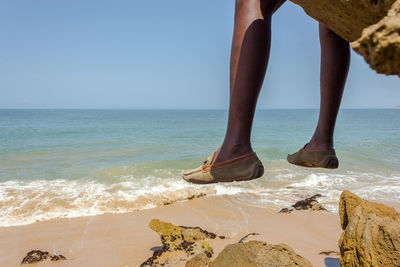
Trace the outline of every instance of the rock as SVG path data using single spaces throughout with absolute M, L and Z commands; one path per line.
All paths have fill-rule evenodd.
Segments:
M 21 263 L 22 264 L 30 264 L 39 262 L 44 261 L 49 259 L 52 261 L 66 260 L 66 257 L 62 255 L 50 255 L 49 252 L 45 251 L 35 250 L 31 250 L 33 251 L 28 252 L 26 256 L 23 259 Z
M 328 27 L 346 40 L 352 42 L 361 37 L 362 32 L 365 28 L 377 23 L 386 16 L 388 11 L 396 0 L 349 0 L 345 1 L 341 0 L 291 0 L 292 2 L 301 6 L 307 14 Z
M 38 262 L 46 260 L 49 256 L 49 253 L 38 250 L 33 250 L 29 252 L 28 252 L 26 256 L 23 259 L 21 263 L 22 264 L 29 264 Z
M 344 231 L 339 241 L 341 266 L 352 267 L 360 266 L 373 267 L 400 266 L 400 215 L 394 209 L 381 204 L 371 202 L 364 200 L 345 190 L 342 194 L 340 201 L 340 216 L 342 227 Z
M 168 250 L 163 247 L 162 249 L 154 251 L 153 255 L 140 265 L 141 267 L 150 266 L 154 266 L 155 262 L 156 264 L 156 260 L 157 260 L 168 252 Z
M 201 240 L 200 241 L 194 242 L 191 244 L 186 248 L 186 252 L 190 255 L 193 256 L 197 255 L 202 254 L 206 255 L 208 258 L 211 258 L 213 254 L 213 250 L 211 246 L 209 245 L 207 241 Z
M 53 261 L 66 260 L 66 257 L 62 255 L 51 255 L 50 258 L 51 261 Z
M 354 213 L 345 231 L 340 238 L 339 243 L 341 258 L 340 260 L 341 266 L 352 267 L 364 266 L 375 267 L 400 266 L 400 230 L 399 221 L 394 220 L 389 217 L 379 217 L 373 213 L 369 214 L 359 206 L 355 208 Z
M 225 236 L 219 236 L 214 233 L 212 233 L 200 228 L 201 227 L 196 227 L 178 226 L 183 229 L 183 233 L 186 237 L 190 238 L 194 238 L 194 240 L 198 240 L 198 238 L 202 238 L 204 239 L 208 238 L 210 239 L 214 239 L 218 237 L 220 239 L 225 239 Z
M 352 46 L 356 52 L 363 56 L 373 69 L 379 73 L 400 75 L 399 56 L 400 58 L 400 27 L 399 10 L 400 0 L 299 0 L 290 0 L 301 6 L 307 14 L 325 25 L 346 40 L 350 42 L 354 42 Z
M 398 75 L 400 78 L 400 1 L 396 1 L 389 11 L 387 16 L 377 23 L 364 29 L 362 36 L 359 39 L 352 43 L 352 48 L 358 53 L 363 56 L 366 62 L 370 64 L 371 67 L 379 73 L 382 73 L 390 75 Z
M 186 262 L 185 267 L 208 267 L 210 262 L 211 262 L 209 258 L 203 254 L 199 254 L 195 256 L 190 260 Z
M 297 266 L 308 267 L 312 266 L 310 262 L 294 252 L 291 248 L 284 244 L 272 245 L 259 241 L 250 241 L 246 243 L 239 243 L 227 245 L 214 261 L 209 264 L 210 267 L 255 267 L 259 266 L 268 267 L 275 267 L 288 266 L 286 267 Z
M 393 208 L 386 206 L 382 204 L 372 202 L 362 199 L 356 195 L 347 190 L 342 192 L 340 199 L 339 206 L 339 212 L 341 224 L 342 229 L 345 230 L 350 219 L 353 214 L 356 207 L 361 206 L 363 210 L 367 213 L 373 213 L 380 217 L 389 217 L 395 220 L 400 220 L 400 214 Z
M 319 194 L 317 194 L 313 196 L 297 202 L 295 204 L 288 208 L 284 208 L 278 213 L 290 213 L 295 210 L 306 210 L 319 211 L 323 210 L 326 211 L 326 210 L 316 199 L 322 196 Z
M 170 223 L 164 222 L 154 218 L 149 224 L 150 228 L 160 235 L 163 248 L 154 252 L 153 256 L 143 263 L 141 266 L 151 266 L 160 261 L 163 256 L 167 261 L 169 257 L 164 257 L 164 254 L 176 251 L 183 251 L 189 259 L 197 255 L 203 255 L 210 259 L 213 254 L 212 248 L 206 240 L 207 239 L 213 239 L 217 238 L 224 239 L 224 236 L 220 236 L 197 227 L 176 226 Z

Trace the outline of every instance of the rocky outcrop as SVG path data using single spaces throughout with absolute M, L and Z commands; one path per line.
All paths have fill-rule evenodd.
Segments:
M 217 238 L 224 239 L 224 236 L 220 236 L 197 227 L 176 226 L 170 223 L 164 222 L 154 218 L 149 224 L 150 228 L 160 235 L 163 247 L 159 250 L 155 251 L 152 257 L 151 257 L 140 266 L 151 266 L 164 264 L 163 260 L 171 262 L 171 258 L 176 258 L 176 261 L 189 259 L 197 255 L 203 255 L 210 259 L 213 254 L 213 250 L 207 241 L 207 239 L 213 239 Z M 182 252 L 181 254 L 177 253 L 171 254 L 171 252 Z M 182 259 L 182 253 L 185 259 Z M 170 254 L 172 255 L 165 255 Z
M 363 56 L 373 69 L 379 73 L 400 75 L 399 56 L 400 58 L 400 31 L 399 10 L 400 0 L 302 0 L 290 0 L 301 6 L 307 14 L 325 25 L 349 42 L 354 42 L 352 46 L 356 52 Z
M 53 261 L 66 260 L 66 257 L 62 255 L 54 255 L 56 254 L 51 255 L 49 252 L 45 251 L 35 250 L 31 250 L 33 251 L 28 252 L 26 256 L 23 259 L 21 263 L 22 264 L 31 264 L 39 262 L 48 260 Z
M 380 217 L 388 217 L 394 220 L 400 220 L 400 215 L 394 208 L 378 203 L 372 202 L 365 200 L 347 190 L 342 192 L 339 203 L 339 210 L 341 226 L 344 231 L 346 229 L 350 219 L 353 214 L 356 207 L 360 206 L 366 213 L 371 214 L 375 214 Z
M 284 244 L 272 245 L 259 241 L 248 241 L 250 242 L 233 244 L 226 246 L 220 254 L 216 257 L 217 258 L 208 265 L 211 267 L 251 267 L 264 266 L 273 267 L 288 266 L 286 267 L 297 266 L 308 267 L 312 266 L 310 262 L 294 252 L 291 248 Z
M 380 20 L 386 16 L 388 11 L 396 0 L 349 0 L 345 1 L 341 0 L 290 0 L 293 2 L 301 6 L 307 14 L 328 27 L 347 41 L 352 42 L 361 37 L 363 30 L 371 25 L 378 23 Z
M 317 194 L 303 200 L 301 200 L 295 203 L 295 204 L 288 208 L 285 208 L 281 209 L 279 213 L 290 213 L 295 210 L 303 210 L 322 211 L 326 211 L 326 210 L 316 199 L 322 196 L 319 194 Z
M 394 209 L 381 204 L 370 202 L 362 199 L 348 191 L 344 191 L 341 196 L 339 209 L 341 224 L 344 231 L 339 241 L 340 252 L 341 256 L 340 262 L 341 266 L 350 267 L 362 266 L 373 267 L 400 266 L 400 214 Z
M 244 237 L 236 244 L 227 245 L 214 261 L 211 261 L 213 250 L 206 240 L 216 238 L 225 239 L 225 236 L 219 236 L 197 227 L 176 226 L 170 223 L 163 222 L 157 219 L 153 219 L 149 224 L 150 228 L 160 235 L 163 247 L 155 252 L 152 256 L 140 266 L 164 266 L 168 265 L 181 264 L 186 260 L 186 267 L 248 267 L 267 266 L 272 267 L 285 266 L 289 267 L 299 266 L 308 267 L 312 266 L 309 261 L 294 252 L 291 248 L 284 244 L 272 245 L 259 241 L 251 241 L 244 243 L 243 242 L 247 237 L 258 235 L 257 233 L 250 233 Z
M 363 56 L 367 63 L 379 73 L 398 75 L 400 78 L 400 1 L 397 1 L 389 11 L 387 16 L 377 23 L 365 29 L 361 37 L 352 44 L 353 49 L 358 53 Z

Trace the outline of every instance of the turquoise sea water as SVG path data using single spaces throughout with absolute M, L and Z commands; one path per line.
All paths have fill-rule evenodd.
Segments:
M 264 163 L 265 175 L 256 181 L 213 185 L 191 185 L 181 180 L 181 173 L 183 169 L 196 167 L 219 146 L 223 138 L 226 125 L 227 112 L 219 110 L 180 111 L 162 110 L 147 111 L 131 110 L 0 110 L 0 226 L 26 224 L 39 220 L 100 214 L 110 212 L 127 212 L 156 206 L 168 202 L 184 200 L 198 194 L 219 195 L 235 195 L 238 200 L 258 205 L 267 205 L 277 209 L 287 206 L 300 198 L 316 193 L 323 194 L 322 202 L 332 210 L 338 209 L 336 203 L 342 190 L 347 189 L 373 200 L 400 202 L 400 110 L 342 110 L 339 116 L 335 137 L 335 145 L 341 166 L 338 170 L 309 169 L 293 166 L 286 162 L 286 155 L 296 151 L 308 141 L 313 132 L 318 116 L 318 110 L 257 110 L 253 135 L 253 147 Z

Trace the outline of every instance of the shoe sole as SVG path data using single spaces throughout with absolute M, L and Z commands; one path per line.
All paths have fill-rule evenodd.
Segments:
M 339 165 L 339 162 L 337 158 L 335 157 L 329 157 L 326 161 L 324 165 L 315 165 L 309 162 L 305 162 L 297 163 L 291 162 L 288 160 L 289 163 L 294 165 L 303 167 L 312 168 L 318 168 L 333 169 L 337 169 Z

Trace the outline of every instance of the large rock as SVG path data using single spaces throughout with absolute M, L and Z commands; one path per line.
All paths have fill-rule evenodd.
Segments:
M 380 217 L 389 217 L 395 220 L 400 220 L 400 215 L 394 208 L 381 204 L 365 200 L 347 190 L 342 192 L 340 199 L 339 206 L 339 212 L 341 224 L 342 229 L 345 230 L 348 224 L 351 217 L 354 213 L 355 207 L 359 206 L 367 213 L 373 213 Z
M 399 39 L 400 31 L 399 10 L 400 0 L 290 0 L 301 6 L 307 14 L 325 25 L 349 42 L 354 42 L 353 47 L 356 52 L 363 56 L 373 69 L 379 73 L 400 75 L 399 56 L 400 58 L 400 41 Z
M 181 261 L 184 256 L 184 260 L 193 258 L 197 255 L 202 255 L 207 258 L 212 258 L 213 250 L 207 241 L 207 239 L 213 239 L 217 238 L 224 239 L 224 236 L 219 236 L 197 227 L 176 226 L 170 223 L 164 222 L 154 218 L 149 224 L 150 228 L 160 235 L 163 247 L 161 249 L 154 252 L 153 256 L 146 260 L 141 266 L 149 266 L 162 265 L 167 262 L 171 263 L 173 261 Z
M 290 0 L 293 2 L 301 6 L 307 14 L 328 27 L 347 41 L 352 42 L 361 37 L 363 30 L 371 25 L 378 23 L 380 20 L 386 16 L 388 11 L 396 0 Z
M 222 252 L 217 257 L 214 261 L 209 264 L 210 267 L 256 267 L 260 266 L 267 267 L 276 267 L 284 266 L 289 267 L 293 266 L 312 267 L 311 263 L 307 260 L 294 252 L 291 248 L 284 244 L 276 245 L 270 245 L 260 241 L 248 241 L 250 242 L 233 244 L 226 246 Z
M 190 255 L 203 254 L 210 258 L 213 253 L 213 251 L 209 244 L 204 240 L 208 239 L 214 239 L 217 237 L 224 239 L 225 237 L 214 234 L 202 229 L 198 227 L 194 227 L 176 226 L 170 223 L 164 222 L 157 219 L 153 219 L 149 224 L 150 228 L 159 234 L 164 248 L 169 251 L 184 250 Z
M 400 76 L 400 1 L 397 1 L 389 11 L 387 16 L 377 23 L 365 29 L 361 38 L 352 43 L 352 46 L 355 51 L 364 57 L 364 58 L 370 65 L 374 69 L 379 73 L 392 74 L 396 74 Z
M 345 230 L 340 239 L 339 243 L 341 258 L 340 260 L 341 266 L 350 267 L 362 266 L 373 267 L 400 266 L 400 215 L 394 209 L 381 204 L 371 202 L 364 200 L 345 190 L 342 194 L 340 201 L 340 208 L 339 210 L 342 228 Z

